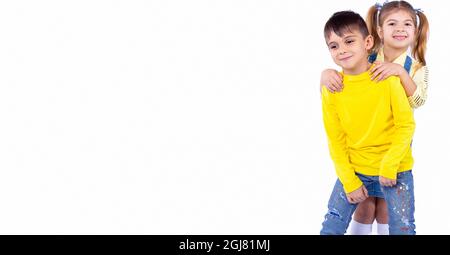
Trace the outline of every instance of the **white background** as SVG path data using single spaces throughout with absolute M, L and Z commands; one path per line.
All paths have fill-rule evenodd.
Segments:
M 333 66 L 323 38 L 323 25 L 333 12 L 350 9 L 365 15 L 372 1 L 191 0 L 130 1 L 0 1 L 0 234 L 318 234 L 330 192 L 336 177 L 329 155 L 321 115 L 319 77 L 321 70 Z M 444 1 L 410 1 L 424 10 L 430 21 L 431 29 L 427 58 L 430 71 L 429 101 L 415 112 L 417 126 L 414 141 L 417 233 L 422 234 L 450 234 L 449 208 L 450 131 L 449 112 L 450 94 L 447 76 L 449 67 L 448 4 Z

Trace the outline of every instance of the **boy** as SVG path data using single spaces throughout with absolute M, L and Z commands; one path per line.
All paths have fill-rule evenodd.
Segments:
M 369 69 L 371 65 L 368 61 L 368 51 L 373 47 L 373 38 L 369 33 L 365 22 L 360 15 L 350 11 L 337 12 L 329 19 L 324 28 L 325 39 L 334 62 L 343 69 L 343 82 L 345 86 L 341 93 L 331 93 L 326 89 L 322 89 L 322 103 L 324 124 L 328 139 L 330 154 L 335 166 L 338 178 L 328 204 L 328 211 L 322 226 L 321 234 L 344 234 L 347 228 L 357 204 L 363 201 L 372 194 L 382 192 L 387 202 L 389 214 L 389 234 L 415 234 L 414 213 L 414 195 L 412 170 L 413 162 L 410 146 L 415 128 L 413 115 L 403 88 L 398 77 L 393 76 L 383 81 L 376 83 L 370 79 Z

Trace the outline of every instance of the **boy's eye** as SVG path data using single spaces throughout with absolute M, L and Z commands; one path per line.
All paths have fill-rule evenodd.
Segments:
M 394 23 L 390 22 L 392 23 L 388 23 L 388 26 L 392 26 L 396 24 Z
M 328 46 L 330 50 L 333 49 L 337 49 L 337 47 L 338 49 L 337 44 L 333 43 Z
M 355 41 L 353 40 L 347 40 L 346 43 L 349 44 L 353 43 Z

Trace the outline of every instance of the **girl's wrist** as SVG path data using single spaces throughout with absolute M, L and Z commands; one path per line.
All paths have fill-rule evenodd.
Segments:
M 398 75 L 401 80 L 402 80 L 407 77 L 409 77 L 409 75 L 406 70 L 402 67 L 400 70 L 399 75 Z

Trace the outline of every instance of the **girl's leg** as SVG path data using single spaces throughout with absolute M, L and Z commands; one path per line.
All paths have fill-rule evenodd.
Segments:
M 371 224 L 373 223 L 375 219 L 376 205 L 376 198 L 374 197 L 370 197 L 358 204 L 357 208 L 352 219 L 360 223 L 367 224 Z
M 376 211 L 377 231 L 378 235 L 387 235 L 389 234 L 388 215 L 387 205 L 385 199 L 380 198 L 376 198 Z
M 359 203 L 355 212 L 353 216 L 353 219 L 350 225 L 350 235 L 368 235 L 372 233 L 372 225 L 375 218 L 376 206 L 376 197 L 369 197 L 361 203 Z
M 389 228 L 389 233 L 392 235 L 415 235 L 414 202 L 414 191 L 413 176 L 411 171 L 397 173 L 397 184 L 393 187 L 382 187 L 382 190 L 385 196 L 388 208 Z
M 322 229 L 320 232 L 321 235 L 344 235 L 346 231 L 352 215 L 356 208 L 356 205 L 348 202 L 345 192 L 341 183 L 338 179 L 336 182 L 328 203 L 328 211 L 322 224 Z

